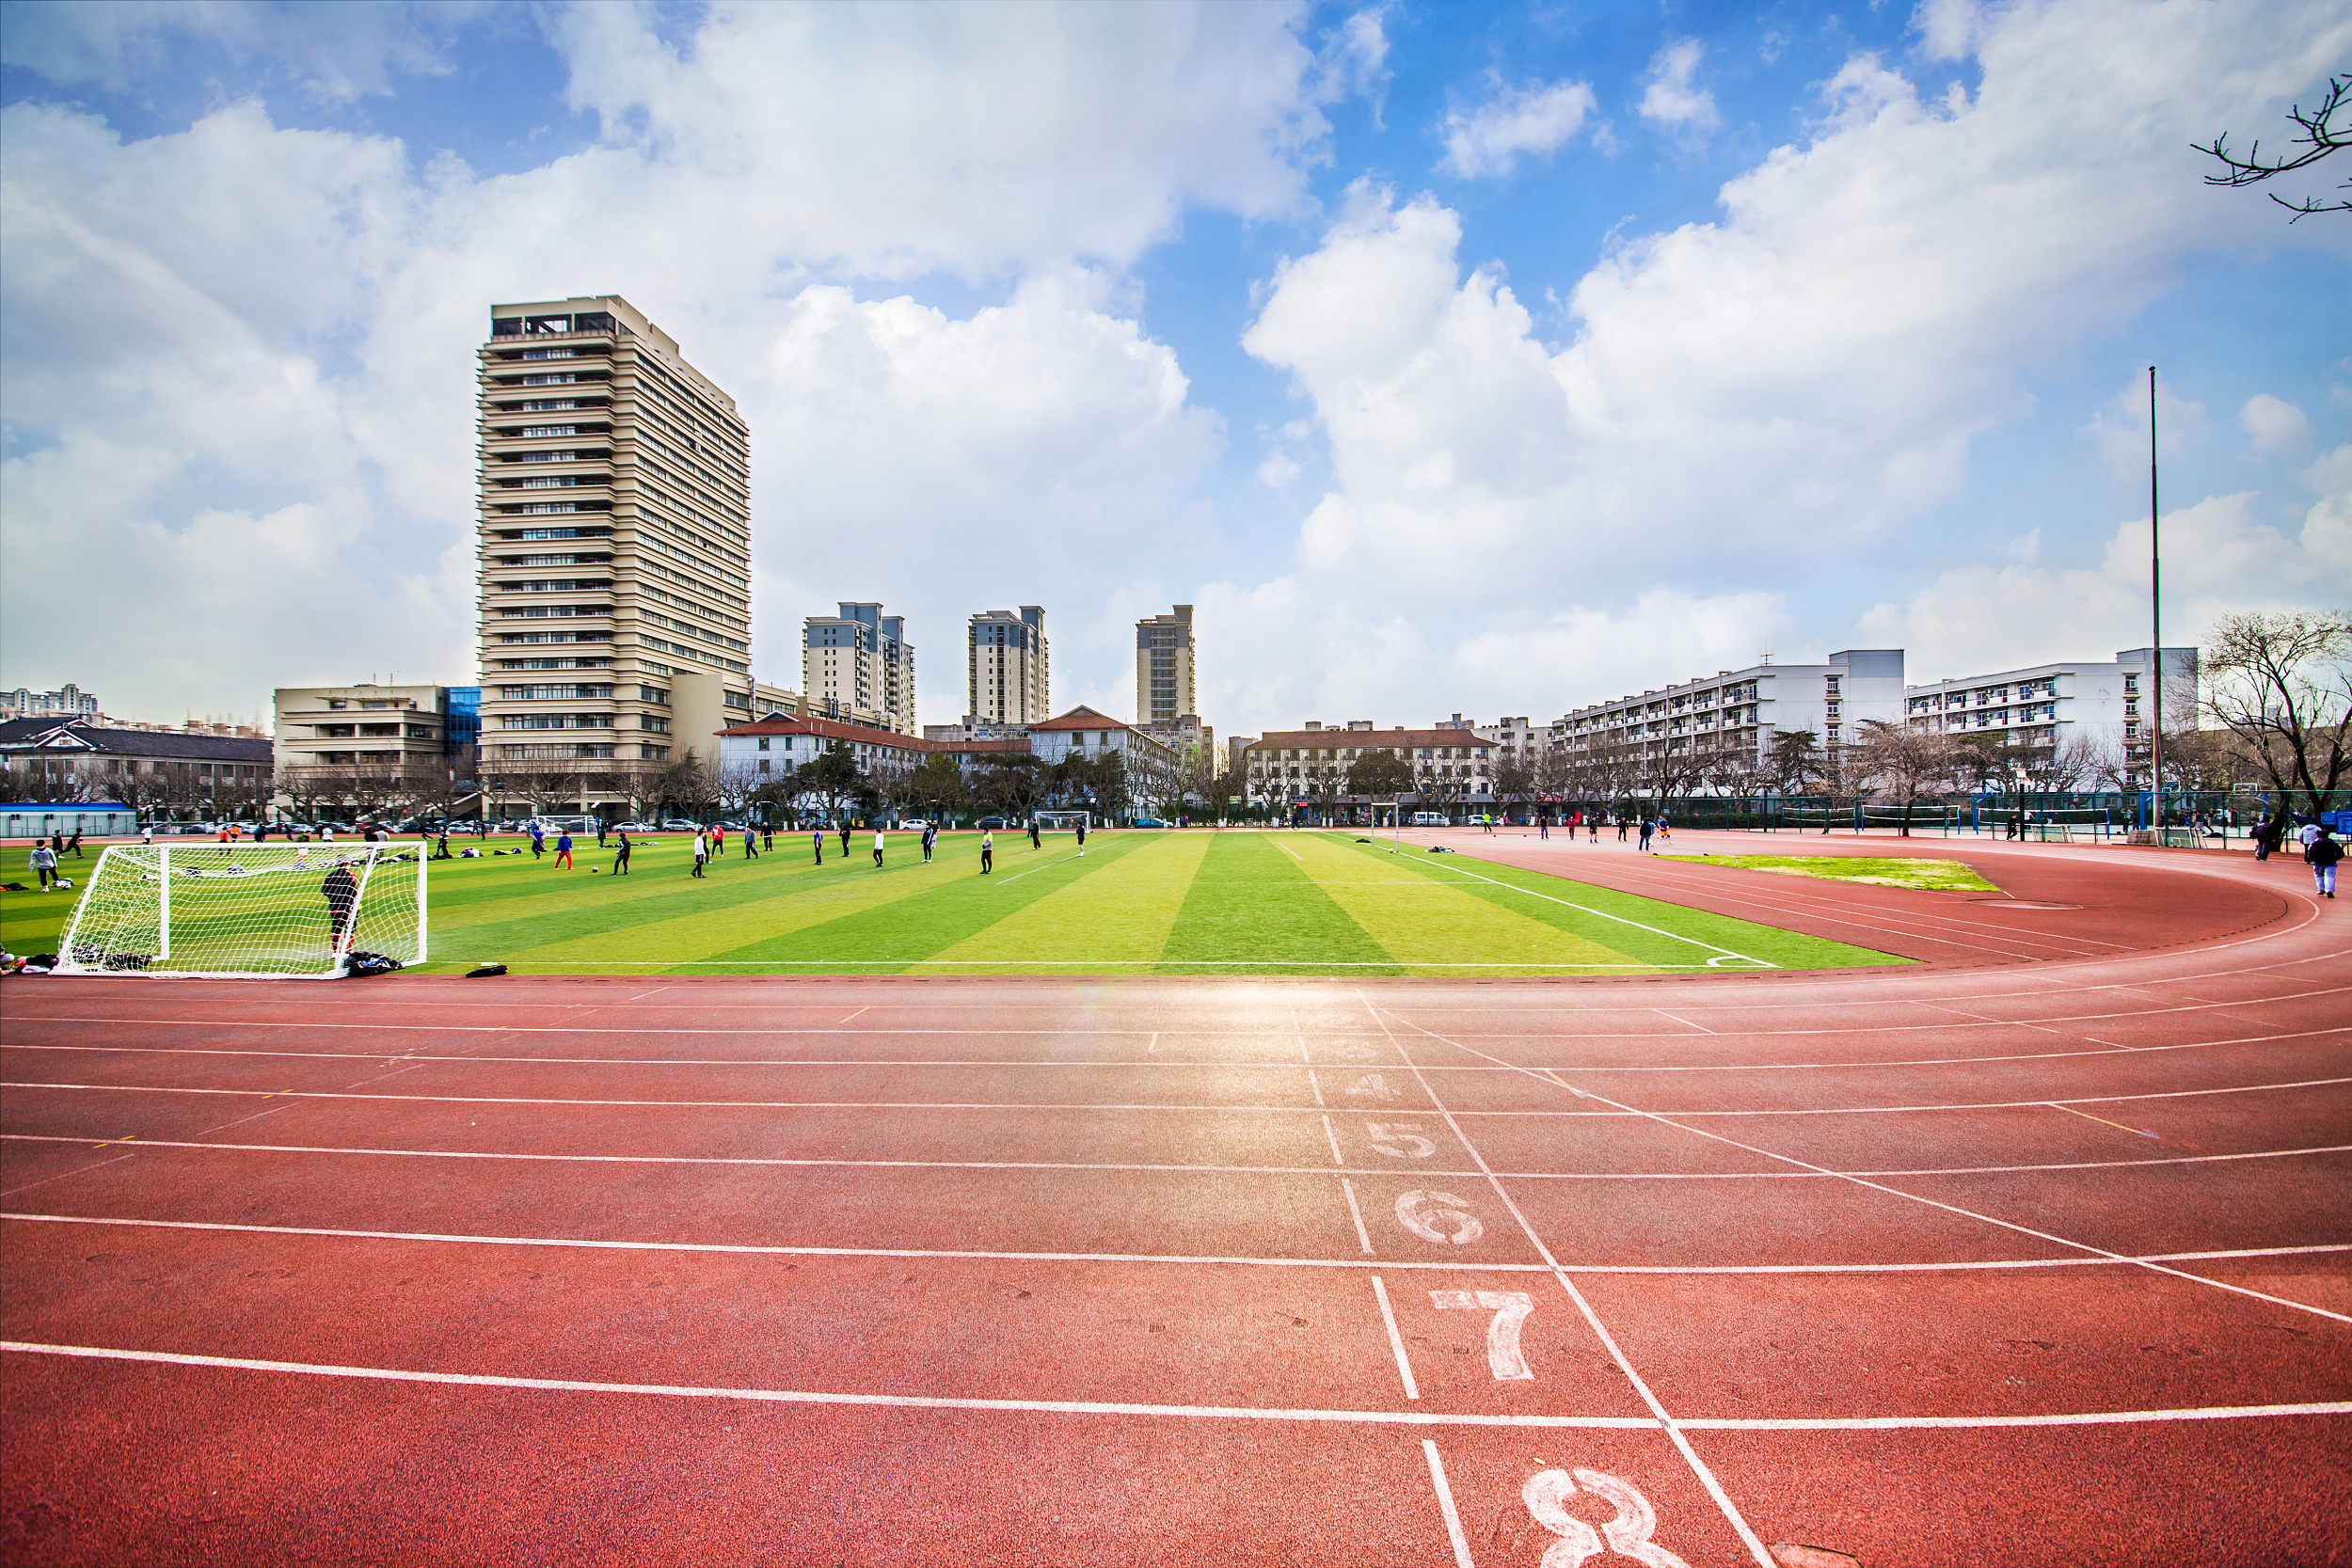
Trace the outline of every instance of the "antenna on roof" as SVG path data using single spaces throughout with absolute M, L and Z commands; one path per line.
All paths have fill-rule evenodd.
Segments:
M 1759 652 L 1759 664 L 1766 666 L 1772 665 L 1773 658 L 1773 652 L 1770 649 Z

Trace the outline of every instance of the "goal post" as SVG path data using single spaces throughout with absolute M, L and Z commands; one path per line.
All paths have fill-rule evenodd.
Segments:
M 56 974 L 139 974 L 221 977 L 336 977 L 354 952 L 374 953 L 409 966 L 426 958 L 426 863 L 421 844 L 112 845 L 103 849 L 60 939 Z

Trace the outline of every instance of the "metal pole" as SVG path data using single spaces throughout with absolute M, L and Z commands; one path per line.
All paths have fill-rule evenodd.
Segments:
M 170 957 L 171 885 L 170 876 L 169 848 L 168 845 L 157 847 L 160 893 L 158 958 L 167 959 Z
M 2161 845 L 2164 816 L 2162 809 L 2162 757 L 2163 673 L 2161 631 L 2160 560 L 2156 423 L 2156 367 L 2149 368 L 2151 458 L 2151 569 L 2153 712 L 2151 730 L 2153 825 Z

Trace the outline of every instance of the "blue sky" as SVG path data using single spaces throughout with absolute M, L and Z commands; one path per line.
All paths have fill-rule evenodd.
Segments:
M 959 715 L 963 616 L 1020 602 L 1047 606 L 1058 704 L 1132 705 L 1129 622 L 1180 601 L 1200 606 L 1204 717 L 1227 733 L 1365 717 L 1384 724 L 1558 710 L 1755 657 L 1900 644 L 1916 678 L 2109 652 L 2145 640 L 2145 368 L 2163 372 L 2169 628 L 2185 641 L 2227 610 L 2341 606 L 2352 591 L 2352 219 L 2287 219 L 2257 193 L 2206 189 L 2192 138 L 2283 139 L 2285 109 L 2352 62 L 2352 20 L 2337 5 L 2057 0 L 2038 5 L 946 7 L 0 6 L 0 560 L 13 582 L 103 573 L 109 614 L 22 597 L 0 629 L 0 683 L 79 682 L 127 717 L 264 710 L 271 687 L 380 675 L 471 679 L 471 356 L 491 301 L 623 293 L 738 397 L 754 430 L 756 672 L 797 687 L 799 619 L 850 596 L 909 616 L 928 722 Z

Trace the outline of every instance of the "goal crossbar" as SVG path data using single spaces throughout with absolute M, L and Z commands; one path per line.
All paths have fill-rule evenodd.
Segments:
M 353 952 L 374 953 L 410 966 L 426 957 L 426 865 L 421 846 L 388 844 L 117 845 L 103 848 L 59 941 L 57 974 L 246 977 L 332 978 L 344 973 Z

